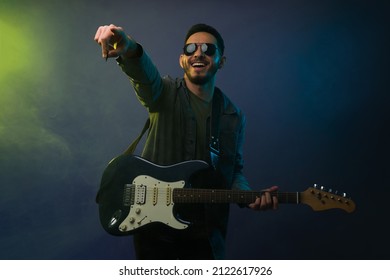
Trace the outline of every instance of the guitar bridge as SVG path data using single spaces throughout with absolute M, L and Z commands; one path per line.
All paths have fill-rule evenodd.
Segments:
M 126 206 L 130 206 L 134 204 L 134 195 L 135 189 L 133 184 L 126 184 L 124 188 L 123 201 L 123 205 Z

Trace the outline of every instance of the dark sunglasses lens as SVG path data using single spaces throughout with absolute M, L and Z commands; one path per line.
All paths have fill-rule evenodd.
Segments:
M 215 54 L 216 50 L 216 46 L 212 44 L 206 43 L 205 43 L 201 45 L 201 49 L 203 53 L 209 56 L 211 56 Z M 197 49 L 198 46 L 194 43 L 190 43 L 190 44 L 185 45 L 184 50 L 184 54 L 188 56 L 193 55 Z
M 197 47 L 196 44 L 192 43 L 191 44 L 187 44 L 184 48 L 184 53 L 187 55 L 191 55 L 195 52 Z
M 216 50 L 216 46 L 212 44 L 202 44 L 202 52 L 209 56 L 211 56 L 215 54 Z M 204 47 L 205 46 L 207 47 Z

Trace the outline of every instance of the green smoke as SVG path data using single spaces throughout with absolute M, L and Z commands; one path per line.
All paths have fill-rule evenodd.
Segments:
M 43 173 L 57 176 L 60 172 L 58 166 L 64 159 L 68 160 L 71 156 L 71 152 L 62 137 L 51 130 L 47 125 L 46 116 L 42 116 L 42 108 L 45 108 L 50 86 L 46 78 L 53 69 L 52 60 L 47 58 L 46 50 L 51 39 L 49 32 L 45 32 L 45 28 L 43 20 L 46 16 L 37 9 L 35 10 L 15 6 L 0 8 L 0 53 L 1 57 L 0 70 L 0 166 L 2 170 L 0 181 L 6 175 L 12 175 L 16 177 L 39 173 Z M 24 170 L 22 174 L 17 170 Z M 65 172 L 62 167 L 61 173 Z

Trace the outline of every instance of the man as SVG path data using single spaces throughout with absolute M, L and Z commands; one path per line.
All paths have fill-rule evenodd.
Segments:
M 214 169 L 212 178 L 221 188 L 248 190 L 250 189 L 242 171 L 243 165 L 242 152 L 245 124 L 245 118 L 242 112 L 215 86 L 216 74 L 225 64 L 224 41 L 217 30 L 207 24 L 197 24 L 191 27 L 186 35 L 184 48 L 179 60 L 180 65 L 184 72 L 184 77 L 175 79 L 161 76 L 142 46 L 124 32 L 123 28 L 112 25 L 98 27 L 94 40 L 101 45 L 103 58 L 117 57 L 118 64 L 129 78 L 141 103 L 148 109 L 150 124 L 149 132 L 142 155 L 146 159 L 161 165 L 169 165 L 188 160 L 200 159 L 209 163 Z M 226 203 L 190 208 L 194 215 L 196 223 L 188 230 L 178 230 L 158 229 L 133 235 L 137 259 L 223 259 L 225 252 L 225 240 L 229 207 Z M 249 205 L 239 205 L 256 210 L 276 209 L 278 202 L 275 196 L 271 196 L 270 192 L 276 191 L 278 187 L 271 187 Z

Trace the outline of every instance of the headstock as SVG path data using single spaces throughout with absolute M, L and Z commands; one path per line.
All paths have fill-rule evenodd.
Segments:
M 323 187 L 319 188 L 314 184 L 314 187 L 310 187 L 305 191 L 300 193 L 300 202 L 308 205 L 315 211 L 320 211 L 332 209 L 336 208 L 341 209 L 351 214 L 355 209 L 355 203 L 351 199 L 346 197 L 346 194 L 338 195 L 337 192 L 333 193 L 332 190 L 325 191 Z

